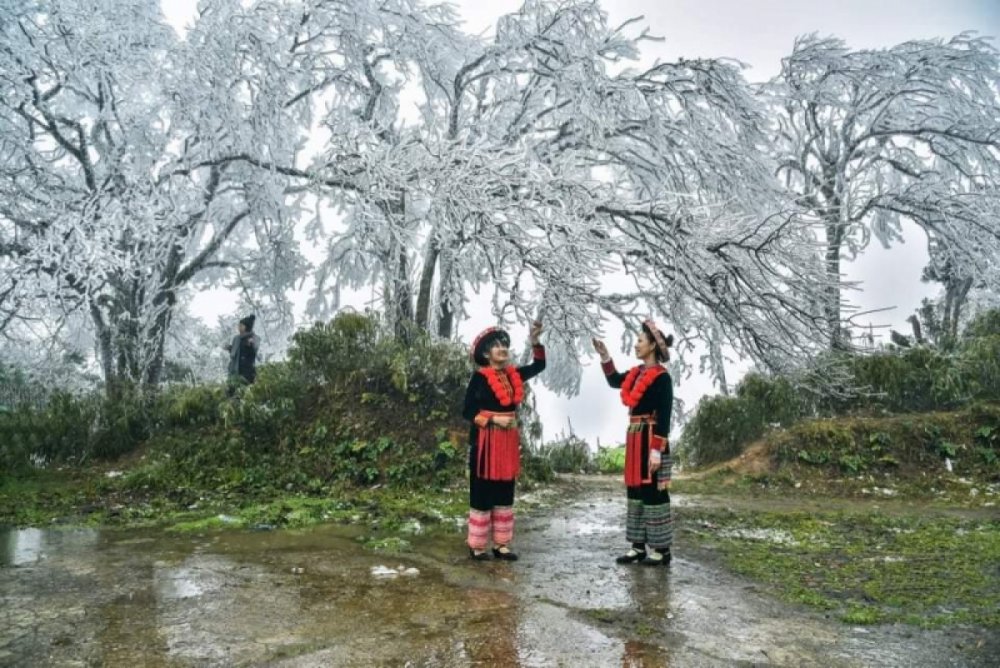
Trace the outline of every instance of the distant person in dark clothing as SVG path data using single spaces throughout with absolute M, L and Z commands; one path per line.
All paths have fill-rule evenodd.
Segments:
M 255 316 L 251 314 L 239 321 L 238 328 L 239 333 L 226 348 L 230 354 L 230 359 L 228 369 L 230 395 L 234 394 L 236 386 L 243 384 L 251 384 L 255 381 L 256 373 L 256 359 L 259 348 L 259 339 L 253 332 Z

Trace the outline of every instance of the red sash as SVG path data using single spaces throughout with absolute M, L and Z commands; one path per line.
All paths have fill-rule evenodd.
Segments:
M 626 440 L 625 465 L 625 482 L 627 487 L 638 487 L 652 482 L 652 477 L 643 477 L 643 468 L 648 469 L 648 463 L 644 461 L 648 454 L 648 446 L 651 442 L 653 434 L 653 429 L 656 423 L 656 413 L 641 415 L 631 415 Z M 647 445 L 646 457 L 644 457 L 644 440 Z

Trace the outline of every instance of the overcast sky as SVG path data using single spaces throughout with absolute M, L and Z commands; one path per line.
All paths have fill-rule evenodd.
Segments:
M 765 81 L 778 73 L 781 59 L 790 52 L 796 36 L 813 32 L 843 38 L 851 48 L 885 47 L 913 39 L 948 37 L 967 30 L 990 36 L 1000 35 L 1000 0 L 606 0 L 602 4 L 614 24 L 642 15 L 651 33 L 664 41 L 645 43 L 639 67 L 660 60 L 702 57 L 729 57 L 747 64 L 746 78 L 753 82 Z M 931 286 L 919 284 L 919 276 L 927 258 L 925 240 L 920 232 L 908 227 L 907 244 L 885 251 L 875 243 L 862 257 L 846 266 L 848 280 L 863 280 L 864 292 L 847 296 L 862 309 L 897 307 L 874 318 L 874 322 L 905 330 L 904 320 L 919 304 L 922 297 L 933 295 Z M 611 444 L 623 440 L 626 409 L 606 385 L 595 361 L 585 372 L 581 395 L 573 399 L 559 398 L 541 389 L 538 405 L 545 425 L 545 439 L 554 438 L 571 420 L 574 431 L 591 443 Z M 518 9 L 520 0 L 464 0 L 456 2 L 470 32 L 490 32 L 499 15 Z M 696 377 L 675 379 L 676 393 L 691 408 L 711 387 L 707 378 Z M 179 28 L 193 16 L 196 0 L 162 0 L 164 15 Z M 609 327 L 606 338 L 621 369 L 631 363 L 630 356 L 616 350 L 621 331 Z M 466 342 L 490 322 L 462 322 L 459 333 Z M 197 311 L 210 316 L 211 309 L 201 308 Z M 218 312 L 231 312 L 231 306 L 224 306 Z

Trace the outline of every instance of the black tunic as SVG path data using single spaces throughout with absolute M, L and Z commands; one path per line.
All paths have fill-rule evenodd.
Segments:
M 641 467 L 642 479 L 649 478 L 647 459 L 650 447 L 659 450 L 666 456 L 669 452 L 668 440 L 672 407 L 672 381 L 669 373 L 664 371 L 657 376 L 645 391 L 636 406 L 629 408 L 629 416 L 651 415 L 655 413 L 655 421 L 652 425 L 651 439 L 643 441 Z M 627 374 L 618 372 L 615 368 L 613 362 L 602 364 L 608 384 L 613 388 L 620 389 Z M 633 386 L 634 387 L 642 381 L 643 375 L 657 367 L 641 368 Z
M 474 449 L 478 441 L 479 429 L 474 420 L 480 411 L 503 412 L 513 411 L 516 407 L 503 406 L 493 392 L 484 375 L 477 370 L 470 380 L 465 397 L 463 417 L 472 422 L 469 435 L 470 448 Z M 543 345 L 533 346 L 533 361 L 529 364 L 517 368 L 523 382 L 526 382 L 544 370 L 546 365 Z
M 463 417 L 471 422 L 469 438 L 470 500 L 470 506 L 476 510 L 487 511 L 500 506 L 508 507 L 513 505 L 515 486 L 515 480 L 490 480 L 479 477 L 476 465 L 479 455 L 480 428 L 475 421 L 481 411 L 498 412 L 514 412 L 517 406 L 503 406 L 492 390 L 485 376 L 478 371 L 473 374 L 467 389 L 463 411 Z M 545 369 L 544 346 L 533 346 L 533 360 L 530 364 L 517 368 L 523 382 L 532 378 Z

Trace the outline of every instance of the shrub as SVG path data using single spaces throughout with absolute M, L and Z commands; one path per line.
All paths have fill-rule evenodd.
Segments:
M 873 354 L 828 353 L 818 358 L 815 369 L 790 378 L 777 378 L 751 373 L 739 384 L 734 397 L 705 397 L 683 431 L 679 450 L 683 459 L 691 464 L 702 465 L 737 457 L 747 445 L 761 436 L 769 423 L 787 427 L 806 417 L 955 410 L 975 401 L 996 401 L 1000 394 L 1000 309 L 981 313 L 970 323 L 958 345 L 947 350 L 924 346 L 886 350 Z M 855 460 L 845 460 L 844 468 L 854 468 Z M 810 394 L 797 390 L 796 386 L 813 388 Z M 820 456 L 807 453 L 806 457 Z
M 976 338 L 1000 336 L 1000 309 L 990 309 L 977 314 L 969 323 L 963 333 L 963 338 L 967 340 Z
M 117 400 L 112 401 L 97 393 L 81 396 L 55 391 L 41 408 L 22 405 L 10 411 L 0 412 L 0 462 L 5 470 L 22 470 L 30 466 L 56 462 L 80 463 L 93 458 L 104 459 L 116 457 L 133 449 L 149 436 L 156 420 L 149 398 L 139 394 L 127 392 Z
M 66 393 L 54 393 L 44 408 L 36 408 L 24 403 L 0 414 L 0 456 L 3 469 L 13 471 L 25 469 L 32 465 L 62 460 L 79 460 L 86 456 L 91 427 L 96 417 L 96 402 L 80 400 Z
M 968 380 L 959 367 L 953 354 L 926 347 L 916 347 L 902 350 L 892 350 L 875 354 L 845 356 L 844 362 L 856 391 L 844 399 L 821 401 L 819 406 L 825 413 L 838 414 L 864 407 L 877 407 L 892 412 L 912 412 L 955 407 L 970 399 Z
M 973 338 L 967 341 L 959 351 L 957 364 L 967 388 L 968 395 L 974 398 L 986 400 L 1000 398 L 1000 334 Z
M 550 482 L 555 479 L 555 473 L 552 468 L 551 464 L 547 458 L 539 456 L 534 452 L 529 450 L 523 454 L 521 465 L 521 476 L 518 482 L 525 486 L 529 487 L 534 483 L 541 483 Z
M 913 479 L 927 480 L 926 476 L 944 473 L 944 458 L 950 459 L 954 475 L 979 480 L 995 481 L 1000 473 L 997 454 L 1000 449 L 1000 404 L 975 404 L 955 412 L 937 412 L 915 415 L 827 418 L 805 420 L 785 431 L 769 437 L 775 462 L 821 469 L 829 475 L 865 475 L 897 474 Z
M 182 385 L 168 386 L 158 398 L 156 409 L 162 421 L 162 426 L 169 428 L 202 426 L 216 423 L 221 417 L 221 407 L 226 401 L 224 386 L 218 383 L 192 386 Z
M 605 474 L 616 474 L 624 472 L 625 462 L 625 446 L 619 446 L 617 447 L 599 447 L 595 460 L 595 465 L 598 472 Z
M 367 379 L 365 371 L 369 370 L 359 362 L 372 359 L 380 338 L 378 324 L 374 318 L 355 313 L 340 313 L 328 323 L 317 323 L 308 329 L 294 333 L 288 361 L 315 384 L 327 384 L 343 388 L 353 387 L 359 389 L 365 386 Z
M 801 394 L 795 390 L 790 381 L 784 378 L 773 378 L 751 372 L 740 382 L 733 397 L 718 396 L 701 398 L 693 418 L 685 425 L 679 447 L 680 457 L 686 462 L 696 465 L 703 465 L 726 460 L 739 455 L 746 444 L 760 437 L 771 424 L 787 426 L 798 420 L 808 408 Z
M 593 471 L 593 465 L 590 448 L 588 444 L 577 436 L 571 434 L 560 439 L 543 445 L 538 449 L 537 456 L 548 461 L 551 468 L 554 472 L 565 473 L 575 473 Z
M 349 313 L 296 334 L 288 362 L 261 365 L 255 384 L 240 388 L 234 398 L 227 397 L 223 385 L 167 386 L 158 393 L 127 392 L 115 403 L 96 393 L 82 397 L 54 394 L 43 409 L 26 407 L 0 413 L 0 465 L 4 470 L 27 469 L 34 462 L 79 462 L 89 458 L 113 459 L 147 441 L 151 446 L 149 460 L 130 479 L 128 484 L 168 489 L 255 490 L 288 486 L 316 493 L 331 483 L 415 485 L 451 480 L 461 474 L 464 448 L 456 446 L 466 426 L 460 417 L 461 399 L 471 371 L 464 349 L 449 342 L 438 342 L 423 334 L 412 332 L 402 339 L 382 331 L 376 318 Z

